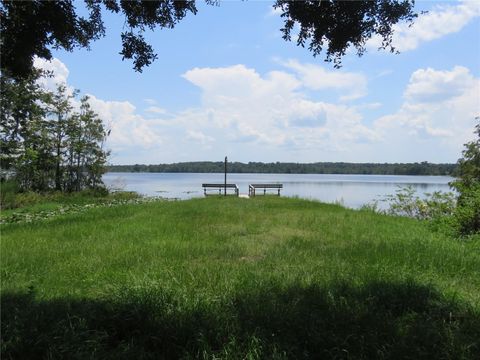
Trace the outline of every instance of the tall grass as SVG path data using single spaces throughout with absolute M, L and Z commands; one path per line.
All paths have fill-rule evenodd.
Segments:
M 413 219 L 393 217 L 297 199 L 267 198 L 252 199 L 214 198 L 101 208 L 30 224 L 11 224 L 2 226 L 1 260 L 2 292 L 2 354 L 4 358 L 62 357 L 77 358 L 348 358 L 454 358 L 475 359 L 480 357 L 480 244 L 476 242 L 458 242 L 432 232 L 422 223 Z
M 4 180 L 0 181 L 0 209 L 6 209 L 13 208 L 17 206 L 16 199 L 16 195 L 18 191 L 17 183 L 12 180 Z
M 103 204 L 116 201 L 139 199 L 139 195 L 134 192 L 128 192 L 126 191 L 109 193 L 103 189 L 95 190 L 84 190 L 77 192 L 68 193 L 57 191 L 43 193 L 33 192 L 17 192 L 17 188 L 15 183 L 9 181 L 4 189 L 2 184 L 2 189 L 6 190 L 2 198 L 0 219 L 4 219 L 14 214 L 28 214 L 32 215 L 37 214 L 43 211 L 56 210 L 66 206 L 83 206 L 89 204 Z

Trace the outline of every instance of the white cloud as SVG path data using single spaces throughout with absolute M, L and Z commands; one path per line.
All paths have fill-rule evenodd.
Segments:
M 473 19 L 480 16 L 480 2 L 467 0 L 458 2 L 456 5 L 448 5 L 440 4 L 427 13 L 419 15 L 412 26 L 404 23 L 395 25 L 394 27 L 393 46 L 398 50 L 402 52 L 416 49 L 422 43 L 438 39 L 449 34 L 458 32 L 464 27 Z M 368 43 L 369 48 L 379 48 L 381 45 L 381 37 L 374 37 Z
M 457 66 L 451 71 L 438 71 L 431 68 L 424 69 L 420 69 L 414 72 L 411 77 L 407 88 L 405 92 L 405 96 L 409 102 L 416 103 L 433 102 L 447 100 L 453 97 L 458 96 L 464 93 L 466 89 L 471 88 L 475 80 L 466 67 Z
M 39 83 L 45 88 L 49 90 L 54 91 L 58 84 L 66 84 L 69 75 L 69 71 L 65 64 L 58 59 L 54 58 L 50 61 L 41 58 L 35 57 L 33 63 L 36 68 L 50 72 L 52 76 L 50 77 L 43 77 L 39 79 Z
M 188 130 L 187 133 L 187 140 L 189 140 L 200 143 L 200 144 L 205 145 L 214 141 L 214 138 L 210 136 L 205 135 L 203 132 L 199 131 L 192 130 Z
M 90 94 L 90 104 L 112 131 L 107 144 L 119 158 L 127 158 L 121 154 L 137 152 L 141 153 L 150 149 L 153 157 L 154 149 L 163 148 L 175 154 L 195 151 L 195 157 L 212 158 L 210 151 L 235 147 L 248 147 L 247 153 L 255 154 L 255 150 L 278 151 L 309 151 L 314 158 L 321 151 L 347 151 L 351 142 L 365 142 L 377 141 L 377 135 L 362 123 L 362 116 L 355 108 L 344 105 L 312 100 L 307 96 L 306 89 L 315 92 L 334 89 L 340 99 L 358 97 L 366 88 L 366 79 L 361 75 L 343 72 L 335 74 L 315 65 L 305 64 L 292 60 L 285 64 L 286 71 L 271 71 L 261 75 L 254 69 L 241 64 L 232 66 L 216 68 L 194 68 L 183 74 L 183 78 L 201 89 L 201 106 L 169 114 L 168 118 L 162 118 L 168 110 L 158 106 L 155 99 L 143 99 L 149 105 L 144 111 L 156 118 L 143 117 L 132 102 L 101 99 Z M 68 68 L 56 58 L 54 65 L 60 70 L 57 79 L 68 80 Z M 193 149 L 194 143 L 202 146 Z
M 163 142 L 162 138 L 158 133 L 155 122 L 144 118 L 136 112 L 136 107 L 128 101 L 108 101 L 96 98 L 94 95 L 89 95 L 92 108 L 112 131 L 107 143 L 115 149 L 130 147 L 150 148 L 159 145 Z
M 253 69 L 248 68 L 241 64 L 232 66 L 220 68 L 195 68 L 186 72 L 183 77 L 209 94 L 213 92 L 222 94 L 222 101 L 227 101 L 235 99 L 246 94 L 253 96 L 263 96 L 272 90 L 272 86 L 276 87 L 277 93 L 283 93 L 292 91 L 300 86 L 300 82 L 293 76 L 287 73 L 276 71 L 271 72 L 267 74 L 268 79 L 262 79 L 258 73 Z M 217 102 L 221 97 L 216 97 Z M 203 100 L 208 101 L 208 99 Z
M 73 96 L 75 91 L 74 87 L 68 84 L 67 80 L 69 75 L 69 71 L 66 65 L 57 58 L 53 58 L 50 60 L 46 60 L 38 57 L 34 57 L 34 61 L 33 63 L 34 67 L 40 70 L 43 70 L 47 72 L 47 76 L 40 77 L 36 82 L 46 90 L 53 92 L 57 91 L 58 86 L 62 85 L 66 85 L 66 93 L 71 96 Z M 81 102 L 73 101 L 74 108 L 79 108 Z
M 423 148 L 441 159 L 447 157 L 454 161 L 448 154 L 454 154 L 458 157 L 465 142 L 471 139 L 476 115 L 480 114 L 480 79 L 473 76 L 467 68 L 457 66 L 450 70 L 419 69 L 412 74 L 408 85 L 404 93 L 405 100 L 400 109 L 394 114 L 382 117 L 376 121 L 375 127 L 384 137 L 385 141 L 393 146 L 401 147 L 401 143 L 405 144 L 418 151 Z
M 202 108 L 192 109 L 188 115 L 184 114 L 177 119 L 192 127 L 205 128 L 214 133 L 213 128 L 221 129 L 231 142 L 248 142 L 253 146 L 308 148 L 315 152 L 320 148 L 328 147 L 331 151 L 345 149 L 344 142 L 362 139 L 362 141 L 376 141 L 376 135 L 361 123 L 362 118 L 355 109 L 342 105 L 310 100 L 302 90 L 306 88 L 334 88 L 351 94 L 353 84 L 347 83 L 342 76 L 350 77 L 344 72 L 336 83 L 327 72 L 316 66 L 306 66 L 292 60 L 289 65 L 295 69 L 300 78 L 293 74 L 281 71 L 273 71 L 262 76 L 253 69 L 241 65 L 219 68 L 194 68 L 182 76 L 202 90 Z M 328 78 L 320 85 L 313 81 L 306 75 L 310 71 L 321 71 Z
M 183 111 L 165 113 L 168 109 L 159 107 L 156 100 L 149 99 L 147 110 L 140 112 L 132 102 L 100 99 L 90 94 L 91 105 L 112 131 L 107 144 L 114 152 L 114 163 L 152 163 L 187 160 L 216 159 L 219 153 L 244 161 L 418 161 L 455 161 L 462 149 L 462 144 L 471 138 L 475 115 L 480 113 L 480 81 L 465 67 L 457 66 L 447 70 L 427 68 L 414 71 L 403 93 L 403 103 L 397 111 L 378 119 L 368 126 L 362 113 L 383 106 L 370 96 L 366 102 L 353 105 L 341 100 L 354 96 L 357 87 L 366 92 L 367 80 L 360 74 L 344 72 L 331 73 L 318 66 L 290 60 L 283 71 L 272 71 L 262 74 L 244 65 L 213 68 L 195 68 L 183 73 L 183 78 L 200 89 L 202 102 L 196 107 L 186 107 Z M 55 78 L 68 80 L 68 69 L 57 59 L 52 65 L 61 72 Z M 325 90 L 330 94 L 334 90 L 339 100 L 331 102 L 317 99 Z
M 344 93 L 340 98 L 341 101 L 357 99 L 367 95 L 367 78 L 363 74 L 348 72 L 337 70 L 333 71 L 329 71 L 320 66 L 312 64 L 302 64 L 295 60 L 289 60 L 289 61 L 281 63 L 286 67 L 295 71 L 299 76 L 302 82 L 303 86 L 313 90 L 324 90 L 333 89 Z
M 133 148 L 148 149 L 162 144 L 164 140 L 159 134 L 158 126 L 167 123 L 163 120 L 147 119 L 144 118 L 136 112 L 136 107 L 131 103 L 127 101 L 119 101 L 103 100 L 98 98 L 94 95 L 88 93 L 90 106 L 97 113 L 111 133 L 107 141 L 107 146 L 111 148 L 116 152 L 126 148 Z M 67 85 L 67 89 L 72 93 L 74 88 L 68 84 L 69 71 L 65 64 L 55 57 L 50 61 L 38 58 L 34 58 L 34 66 L 40 69 L 46 70 L 51 72 L 53 76 L 40 78 L 38 83 L 48 90 L 54 91 L 59 83 Z M 155 106 L 150 106 L 147 111 L 158 114 L 163 114 L 165 111 L 159 107 Z M 156 101 L 151 99 L 145 99 L 148 104 L 156 103 Z M 78 100 L 74 102 L 74 108 L 78 108 L 79 104 Z
M 149 113 L 158 114 L 165 114 L 167 112 L 166 109 L 156 106 L 151 106 L 145 109 L 145 111 Z

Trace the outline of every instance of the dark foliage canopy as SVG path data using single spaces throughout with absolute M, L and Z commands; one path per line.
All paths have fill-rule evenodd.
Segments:
M 197 14 L 196 0 L 131 0 L 84 0 L 87 16 L 80 15 L 73 0 L 55 1 L 32 0 L 28 1 L 0 0 L 0 13 L 1 69 L 16 78 L 28 76 L 32 69 L 34 55 L 46 59 L 52 59 L 51 48 L 72 51 L 76 48 L 88 48 L 91 42 L 105 35 L 105 28 L 102 17 L 102 12 L 109 11 L 125 18 L 125 31 L 121 32 L 122 49 L 120 53 L 123 59 L 132 59 L 134 70 L 141 72 L 144 67 L 149 65 L 158 57 L 151 45 L 146 42 L 143 34 L 147 29 L 172 28 L 189 13 Z M 289 41 L 296 23 L 300 28 L 297 44 L 304 47 L 309 41 L 308 47 L 315 57 L 325 49 L 327 61 L 334 61 L 336 66 L 340 66 L 340 61 L 349 46 L 355 47 L 359 55 L 364 54 L 366 41 L 374 35 L 379 35 L 383 40 L 382 47 L 394 51 L 392 44 L 393 25 L 400 21 L 411 22 L 415 17 L 413 0 L 371 0 L 357 1 L 313 0 L 299 1 L 277 0 L 273 7 L 281 9 L 284 22 L 283 32 L 285 40 Z M 218 0 L 204 0 L 210 4 L 216 4 Z
M 378 35 L 383 39 L 381 48 L 396 52 L 392 43 L 393 25 L 403 20 L 411 23 L 417 15 L 413 12 L 414 0 L 375 0 L 353 1 L 319 0 L 292 1 L 288 0 L 277 0 L 274 7 L 281 9 L 285 26 L 281 30 L 285 40 L 290 41 L 292 31 L 297 23 L 300 28 L 297 40 L 297 45 L 304 47 L 309 41 L 308 48 L 316 57 L 326 48 L 326 61 L 334 61 L 336 67 L 340 66 L 342 59 L 350 45 L 356 49 L 360 57 L 365 51 L 365 42 L 374 35 Z
M 153 29 L 157 27 L 164 28 L 173 28 L 176 23 L 185 17 L 188 12 L 196 13 L 195 0 L 178 1 L 170 0 L 151 1 L 101 0 L 83 0 L 88 11 L 88 17 L 80 16 L 73 0 L 57 1 L 21 1 L 1 0 L 0 14 L 1 18 L 1 24 L 2 70 L 6 70 L 15 77 L 24 77 L 31 71 L 34 55 L 46 59 L 52 59 L 50 48 L 56 49 L 61 48 L 71 51 L 79 47 L 88 48 L 90 43 L 105 35 L 105 29 L 102 17 L 102 10 L 104 10 L 123 15 L 128 29 L 121 34 L 123 50 L 119 53 L 126 59 L 133 59 L 134 69 L 140 72 L 144 66 L 148 66 L 157 57 L 152 48 L 147 42 L 142 35 L 146 28 Z

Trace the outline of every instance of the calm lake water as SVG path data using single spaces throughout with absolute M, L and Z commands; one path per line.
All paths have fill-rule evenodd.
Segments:
M 387 195 L 395 194 L 399 187 L 410 185 L 414 187 L 419 195 L 436 191 L 450 191 L 448 184 L 453 178 L 446 176 L 402 176 L 380 175 L 341 175 L 319 174 L 228 174 L 227 183 L 235 183 L 239 186 L 241 194 L 248 194 L 248 183 L 274 183 L 278 182 L 283 184 L 282 196 L 297 196 L 302 198 L 319 200 L 323 202 L 339 202 L 348 207 L 357 208 L 374 200 L 381 200 Z M 134 191 L 147 196 L 160 196 L 170 198 L 188 199 L 195 197 L 203 197 L 202 183 L 223 183 L 224 174 L 210 173 L 106 173 L 103 178 L 106 185 L 113 188 L 119 188 L 129 191 Z

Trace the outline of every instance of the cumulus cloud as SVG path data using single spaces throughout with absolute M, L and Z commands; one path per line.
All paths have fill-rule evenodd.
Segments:
M 301 150 L 315 152 L 321 150 L 335 151 L 348 151 L 347 143 L 356 141 L 365 142 L 377 141 L 377 134 L 362 123 L 362 117 L 356 108 L 345 105 L 311 100 L 305 91 L 318 92 L 334 89 L 340 99 L 361 97 L 366 91 L 366 78 L 362 75 L 353 73 L 328 71 L 319 66 L 291 60 L 283 64 L 286 71 L 272 71 L 262 74 L 242 64 L 215 68 L 193 68 L 181 76 L 201 90 L 201 105 L 166 115 L 167 110 L 159 106 L 155 99 L 143 99 L 148 105 L 141 114 L 132 102 L 101 99 L 89 94 L 91 106 L 105 122 L 111 133 L 108 144 L 116 154 L 160 148 L 166 148 L 179 154 L 186 151 L 196 144 L 201 146 L 195 148 L 196 156 L 215 147 L 225 148 L 229 143 L 248 147 L 249 151 L 264 149 L 288 151 Z M 68 68 L 59 60 L 55 58 L 52 63 L 41 63 L 55 72 L 55 81 L 68 82 Z M 206 159 L 209 153 L 203 153 Z
M 128 101 L 110 101 L 99 99 L 93 95 L 89 95 L 90 99 L 89 101 L 93 109 L 111 130 L 111 134 L 107 143 L 116 149 L 121 149 L 127 147 L 133 147 L 150 148 L 162 144 L 163 141 L 157 130 L 154 122 L 145 119 L 136 112 L 136 107 Z
M 341 101 L 357 99 L 367 95 L 367 79 L 365 75 L 359 73 L 347 72 L 338 70 L 334 71 L 329 71 L 320 66 L 312 64 L 302 64 L 295 60 L 289 60 L 289 61 L 281 63 L 286 67 L 295 71 L 299 76 L 303 85 L 304 86 L 310 89 L 317 90 L 325 90 L 332 89 L 344 93 L 340 98 Z
M 182 75 L 183 79 L 200 90 L 201 102 L 197 107 L 187 107 L 180 111 L 170 112 L 162 107 L 153 99 L 144 100 L 149 106 L 141 112 L 129 101 L 105 100 L 90 94 L 90 103 L 111 130 L 108 146 L 114 151 L 116 162 L 159 162 L 217 158 L 219 153 L 235 155 L 243 160 L 270 161 L 274 159 L 289 161 L 416 161 L 423 156 L 428 161 L 455 161 L 461 151 L 462 145 L 472 137 L 474 117 L 480 113 L 480 83 L 470 70 L 461 66 L 441 70 L 430 68 L 418 69 L 411 74 L 409 82 L 403 92 L 403 104 L 395 111 L 367 124 L 364 114 L 383 106 L 372 98 L 362 104 L 352 104 L 344 98 L 357 98 L 366 93 L 368 82 L 362 74 L 346 72 L 328 71 L 319 66 L 291 60 L 283 63 L 285 70 L 260 73 L 255 69 L 241 64 L 223 67 L 193 68 Z M 50 64 L 42 64 L 60 70 L 54 78 L 68 81 L 68 68 L 57 59 Z M 317 100 L 325 91 L 339 95 L 335 101 Z
M 461 1 L 455 5 L 448 5 L 442 4 L 438 5 L 432 10 L 424 14 L 420 14 L 412 26 L 402 23 L 394 26 L 393 46 L 398 50 L 402 52 L 416 49 L 422 43 L 438 39 L 449 34 L 458 32 L 476 17 L 480 16 L 480 2 L 467 0 Z M 374 37 L 368 42 L 368 46 L 372 48 L 379 48 L 382 41 L 380 37 Z
M 273 71 L 267 74 L 267 78 L 263 79 L 254 69 L 248 68 L 244 65 L 241 64 L 232 66 L 219 68 L 195 68 L 185 73 L 183 77 L 200 88 L 206 93 L 203 95 L 222 94 L 222 96 L 216 96 L 212 99 L 204 97 L 204 101 L 214 100 L 224 102 L 233 101 L 248 94 L 249 97 L 264 96 L 269 93 L 274 89 L 280 94 L 288 93 L 297 89 L 300 85 L 300 81 L 290 74 L 277 71 Z
M 195 142 L 197 142 L 203 145 L 207 145 L 209 143 L 214 141 L 214 138 L 210 136 L 204 134 L 202 131 L 188 130 L 187 133 L 187 140 L 191 140 Z
M 36 82 L 45 89 L 52 92 L 56 91 L 59 85 L 65 85 L 67 94 L 73 96 L 75 89 L 74 87 L 68 84 L 68 77 L 70 73 L 66 65 L 57 58 L 53 58 L 50 60 L 46 60 L 35 56 L 33 64 L 36 69 L 42 70 L 47 72 L 46 76 L 40 77 Z M 74 100 L 73 103 L 74 108 L 79 108 L 80 104 L 79 102 Z
M 36 68 L 49 72 L 51 76 L 39 78 L 39 83 L 45 88 L 49 90 L 55 90 L 58 84 L 66 84 L 69 75 L 69 71 L 65 64 L 58 59 L 54 58 L 50 61 L 41 58 L 35 57 L 33 63 Z
M 146 107 L 145 112 L 156 114 L 165 114 L 167 112 L 166 109 L 156 106 L 151 106 L 147 108 Z
M 343 73 L 337 83 L 330 78 L 330 74 L 319 67 L 307 66 L 292 60 L 287 66 L 296 72 L 274 71 L 261 75 L 254 69 L 241 65 L 218 68 L 195 68 L 185 73 L 183 77 L 202 90 L 202 107 L 196 116 L 188 116 L 188 122 L 192 126 L 213 127 L 224 129 L 231 141 L 243 142 L 274 147 L 278 146 L 300 148 L 317 147 L 320 140 L 331 149 L 344 149 L 343 142 L 361 139 L 368 141 L 375 141 L 377 136 L 362 123 L 362 118 L 356 110 L 345 105 L 333 104 L 309 99 L 303 89 L 323 89 L 334 88 L 351 94 L 352 86 L 343 76 L 362 82 L 350 74 Z M 308 72 L 322 71 L 327 79 L 317 79 L 320 84 L 309 79 Z
M 411 146 L 418 149 L 422 148 L 422 143 L 425 148 L 436 149 L 436 155 L 444 158 L 450 154 L 460 154 L 463 144 L 471 138 L 476 114 L 480 114 L 480 79 L 475 77 L 467 68 L 457 66 L 450 70 L 420 69 L 412 74 L 404 93 L 404 102 L 396 113 L 382 117 L 376 121 L 375 127 L 383 136 L 386 142 L 400 146 L 400 142 L 407 143 L 406 139 Z
M 136 112 L 136 108 L 133 104 L 127 101 L 116 101 L 99 99 L 95 95 L 87 94 L 89 97 L 89 102 L 93 110 L 97 113 L 111 133 L 107 141 L 107 146 L 117 151 L 130 147 L 148 149 L 159 145 L 163 143 L 163 138 L 159 135 L 158 126 L 161 121 L 146 119 Z M 66 65 L 58 59 L 54 58 L 50 61 L 38 58 L 34 58 L 34 66 L 50 72 L 52 76 L 48 77 L 43 77 L 39 79 L 39 84 L 49 91 L 55 91 L 58 84 L 65 84 L 69 92 L 73 93 L 74 87 L 68 84 L 69 71 Z M 162 114 L 166 111 L 156 106 L 152 106 L 146 109 L 151 113 Z M 74 100 L 74 108 L 79 108 L 79 100 Z M 153 104 L 154 100 L 148 99 L 147 103 Z
M 456 66 L 452 71 L 438 71 L 431 68 L 424 69 L 420 69 L 414 72 L 411 77 L 407 88 L 405 92 L 405 96 L 409 102 L 416 103 L 433 102 L 447 100 L 453 97 L 463 94 L 467 89 L 471 89 L 474 84 L 475 80 L 467 68 L 460 66 Z

